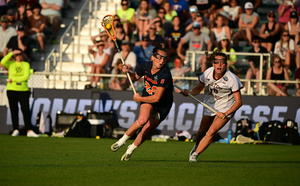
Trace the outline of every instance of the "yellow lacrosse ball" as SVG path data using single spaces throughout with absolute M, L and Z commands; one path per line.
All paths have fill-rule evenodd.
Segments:
M 100 139 L 100 136 L 96 136 L 96 139 Z
M 106 28 L 109 29 L 111 29 L 112 25 L 111 27 L 111 24 L 107 23 L 109 24 L 106 24 Z

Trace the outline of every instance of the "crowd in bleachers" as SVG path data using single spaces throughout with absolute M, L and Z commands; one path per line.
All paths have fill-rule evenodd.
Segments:
M 228 59 L 228 69 L 238 74 L 236 52 L 265 53 L 272 53 L 272 56 L 276 54 L 271 60 L 271 68 L 267 69 L 267 58 L 263 57 L 263 79 L 282 80 L 297 79 L 293 74 L 297 75 L 296 71 L 300 68 L 300 54 L 296 51 L 300 50 L 299 32 L 300 32 L 298 20 L 300 9 L 292 0 L 285 0 L 277 7 L 277 11 L 271 10 L 262 17 L 256 10 L 263 5 L 261 0 L 214 0 L 198 1 L 192 0 L 188 1 L 184 0 L 163 0 L 155 1 L 141 0 L 137 6 L 137 1 L 121 0 L 121 8 L 119 8 L 114 16 L 114 24 L 117 35 L 117 43 L 121 46 L 124 60 L 130 62 L 127 58 L 131 54 L 130 63 L 132 69 L 150 60 L 152 50 L 155 42 L 158 42 L 168 49 L 169 60 L 167 65 L 175 72 L 185 72 L 183 73 L 174 73 L 183 77 L 185 73 L 190 73 L 191 59 L 187 59 L 186 55 L 186 51 L 213 51 L 218 49 L 224 52 L 230 52 Z M 92 40 L 98 43 L 100 39 L 108 43 L 106 54 L 112 56 L 108 61 L 103 60 L 103 64 L 95 66 L 99 69 L 105 68 L 106 73 L 121 73 L 117 68 L 120 57 L 113 43 L 108 36 L 104 39 L 93 36 Z M 248 63 L 248 69 L 239 75 L 247 79 L 260 79 L 260 56 L 246 56 Z M 269 83 L 267 86 L 269 95 L 274 95 L 287 96 L 287 88 L 289 84 L 274 84 Z M 206 70 L 211 64 L 207 63 L 205 55 L 196 54 L 196 72 L 193 74 L 200 74 Z M 110 82 L 109 88 L 115 90 L 126 89 L 130 85 L 123 86 L 125 80 L 112 78 Z M 259 82 L 253 91 L 253 95 L 260 91 Z M 245 47 L 241 47 L 240 42 L 245 42 Z M 92 88 L 96 86 L 97 82 L 91 84 Z M 248 87 L 246 82 L 245 87 L 246 92 Z M 186 83 L 180 82 L 185 87 Z M 277 61 L 280 61 L 280 65 L 277 65 Z M 178 70 L 181 68 L 189 70 Z M 296 84 L 296 89 L 300 86 Z M 122 86 L 116 84 L 121 83 Z
M 121 49 L 124 60 L 133 70 L 138 66 L 150 60 L 154 43 L 158 42 L 168 49 L 169 60 L 167 65 L 171 68 L 188 67 L 192 64 L 191 58 L 187 58 L 186 51 L 213 51 L 217 49 L 231 53 L 228 57 L 228 69 L 243 78 L 250 79 L 255 78 L 260 80 L 260 73 L 259 69 L 260 57 L 250 56 L 246 58 L 249 64 L 247 69 L 242 71 L 238 69 L 237 56 L 234 52 L 268 53 L 277 54 L 281 63 L 280 67 L 273 69 L 276 60 L 274 56 L 271 61 L 272 65 L 270 77 L 266 76 L 267 72 L 266 58 L 263 59 L 264 70 L 263 79 L 267 78 L 282 80 L 290 78 L 292 80 L 297 79 L 300 66 L 300 43 L 299 38 L 300 28 L 298 20 L 300 11 L 299 6 L 292 0 L 282 0 L 277 8 L 263 14 L 256 10 L 263 5 L 262 0 L 204 0 L 200 1 L 192 0 L 121 0 L 120 7 L 115 13 L 114 26 L 117 38 L 117 42 Z M 66 5 L 66 0 L 13 0 L 9 2 L 16 2 L 14 6 L 4 0 L 0 0 L 1 19 L 0 38 L 0 58 L 15 47 L 24 50 L 24 58 L 30 62 L 31 56 L 30 46 L 31 40 L 36 40 L 40 48 L 41 55 L 40 59 L 44 61 L 45 37 L 49 36 L 52 43 L 56 43 L 57 31 L 62 20 L 61 9 Z M 117 69 L 120 57 L 113 42 L 104 31 L 90 38 L 94 44 L 87 49 L 94 58 L 94 63 L 90 64 L 92 73 L 110 73 L 117 74 L 121 72 Z M 194 75 L 200 74 L 210 66 L 204 55 L 196 54 L 195 69 Z M 130 86 L 123 79 L 111 78 L 109 88 L 116 90 L 125 89 Z M 101 78 L 91 77 L 89 87 L 94 88 Z M 287 85 L 276 84 L 285 94 L 280 93 L 277 95 L 287 95 Z M 272 94 L 271 86 L 268 85 L 268 94 Z M 174 61 L 182 61 L 184 65 L 179 65 Z M 257 85 L 254 94 L 261 88 Z M 50 36 L 46 34 L 50 29 Z M 284 75 L 286 70 L 288 77 Z M 245 89 L 249 88 L 246 83 Z M 191 73 L 190 70 L 184 73 Z M 240 43 L 244 43 L 244 48 Z M 295 85 L 298 90 L 299 85 Z
M 62 8 L 64 7 L 67 0 L 9 0 L 11 1 L 4 0 L 0 0 L 0 15 L 1 19 L 0 36 L 0 59 L 11 51 L 12 51 L 18 48 L 23 51 L 23 60 L 29 62 L 33 59 L 32 54 L 32 43 L 35 43 L 39 46 L 40 56 L 38 60 L 43 61 L 45 60 L 45 42 L 47 37 L 53 45 L 57 42 L 56 39 L 62 20 Z

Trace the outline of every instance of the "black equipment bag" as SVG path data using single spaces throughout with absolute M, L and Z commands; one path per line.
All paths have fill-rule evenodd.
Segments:
M 252 124 L 254 124 L 254 122 L 246 118 L 241 118 L 243 119 L 238 120 L 236 124 L 236 126 L 235 137 L 236 137 L 241 134 L 246 137 L 251 137 L 255 134 L 254 133 L 252 130 Z
M 299 145 L 299 136 L 297 123 L 294 120 L 288 119 L 283 123 L 284 129 L 284 140 L 287 144 L 288 143 L 295 145 Z
M 75 119 L 76 119 L 80 116 L 83 117 L 83 114 L 81 113 L 76 113 L 72 114 L 66 113 L 59 111 L 58 111 L 56 115 L 55 129 L 54 132 L 59 132 L 63 131 L 68 128 L 71 127 Z
M 283 140 L 284 134 L 284 130 L 282 122 L 277 120 L 273 120 L 268 122 L 263 123 L 263 124 L 260 128 L 260 130 L 259 130 L 262 136 L 261 136 L 264 141 L 277 142 L 282 143 L 285 141 Z
M 65 137 L 90 137 L 90 124 L 86 117 L 82 116 L 78 116 L 73 122 L 71 127 L 67 130 Z

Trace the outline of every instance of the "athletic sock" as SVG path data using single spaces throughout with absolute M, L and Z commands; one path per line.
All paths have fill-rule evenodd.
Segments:
M 132 144 L 128 146 L 126 153 L 128 154 L 132 154 L 132 152 L 138 147 L 133 144 L 135 143 L 132 143 Z
M 130 137 L 131 136 L 127 136 L 126 133 L 118 140 L 117 144 L 118 143 L 120 145 L 122 145 L 126 143 L 126 142 Z

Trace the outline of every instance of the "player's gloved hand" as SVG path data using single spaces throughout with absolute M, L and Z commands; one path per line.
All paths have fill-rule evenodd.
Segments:
M 187 89 L 185 89 L 181 92 L 180 93 L 186 97 L 188 96 L 189 92 L 189 90 Z

